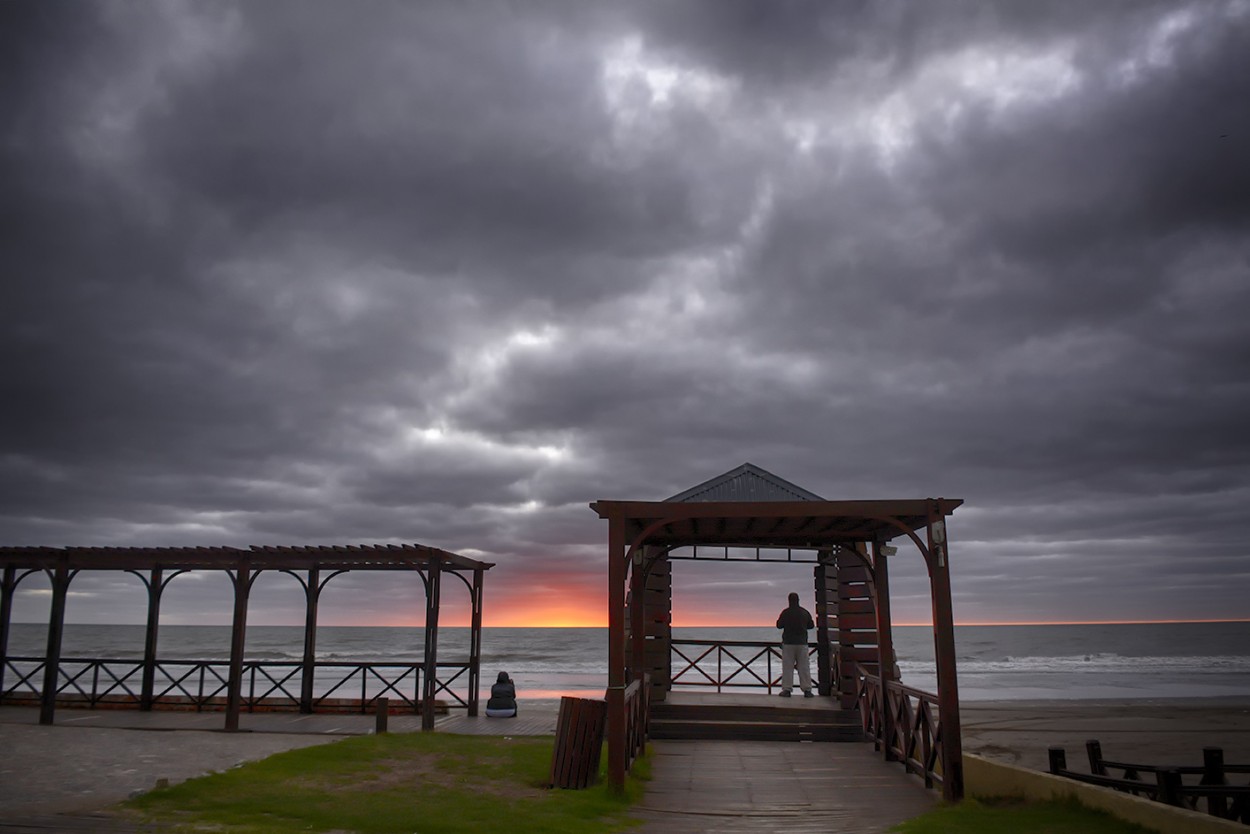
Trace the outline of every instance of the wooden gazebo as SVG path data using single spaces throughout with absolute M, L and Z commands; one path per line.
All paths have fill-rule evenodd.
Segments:
M 233 586 L 234 602 L 228 670 L 226 679 L 225 730 L 238 730 L 242 698 L 245 638 L 250 588 L 264 570 L 290 574 L 301 585 L 307 601 L 298 708 L 303 712 L 313 712 L 318 602 L 325 585 L 337 575 L 351 571 L 416 571 L 425 590 L 424 655 L 419 665 L 422 674 L 420 700 L 423 729 L 434 729 L 434 698 L 449 689 L 439 677 L 438 632 L 442 576 L 450 573 L 466 585 L 472 606 L 470 648 L 467 664 L 468 694 L 465 704 L 470 715 L 477 714 L 481 647 L 483 577 L 493 565 L 434 547 L 417 544 L 376 545 L 208 547 L 0 547 L 0 693 L 4 692 L 5 669 L 11 665 L 7 647 L 14 595 L 20 582 L 29 575 L 44 572 L 51 582 L 51 603 L 40 702 L 40 724 L 52 724 L 58 696 L 64 687 L 61 648 L 69 585 L 80 570 L 119 571 L 134 574 L 143 582 L 148 594 L 146 634 L 140 691 L 133 694 L 137 706 L 144 710 L 153 708 L 153 680 L 159 664 L 157 646 L 161 597 L 171 579 L 192 570 L 218 570 L 227 573 Z
M 709 559 L 708 552 L 733 551 L 754 553 L 754 561 L 810 562 L 813 566 L 816 600 L 819 687 L 823 695 L 836 695 L 847 708 L 856 704 L 860 674 L 869 669 L 884 684 L 894 679 L 888 567 L 896 539 L 908 539 L 925 561 L 930 581 L 938 690 L 935 747 L 925 775 L 939 774 L 945 798 L 958 800 L 964 791 L 946 519 L 963 501 L 952 499 L 829 501 L 749 463 L 664 501 L 600 500 L 589 505 L 608 523 L 608 720 L 609 777 L 613 784 L 623 785 L 633 749 L 628 742 L 634 705 L 626 700 L 648 676 L 652 683 L 651 698 L 662 699 L 668 686 L 671 609 L 670 559 Z M 882 697 L 875 721 L 887 758 L 895 758 L 896 716 Z

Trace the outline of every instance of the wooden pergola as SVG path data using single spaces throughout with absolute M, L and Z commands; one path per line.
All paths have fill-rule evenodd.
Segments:
M 467 585 L 472 606 L 468 714 L 477 714 L 480 671 L 483 581 L 485 571 L 494 565 L 420 543 L 375 545 L 211 547 L 0 547 L 0 688 L 2 692 L 14 595 L 20 582 L 30 574 L 45 572 L 51 583 L 51 598 L 39 723 L 51 724 L 54 718 L 67 595 L 71 581 L 82 570 L 121 571 L 137 575 L 147 589 L 148 600 L 140 709 L 152 708 L 161 595 L 175 576 L 192 570 L 218 570 L 226 572 L 233 586 L 234 601 L 224 729 L 238 730 L 249 594 L 256 579 L 263 571 L 277 571 L 294 577 L 305 591 L 306 603 L 300 706 L 302 712 L 312 712 L 319 595 L 334 576 L 350 571 L 416 571 L 425 587 L 424 676 L 421 695 L 423 729 L 434 729 L 434 701 L 440 686 L 436 673 L 441 576 L 451 574 Z
M 948 550 L 945 520 L 963 501 L 954 499 L 828 501 L 748 464 L 666 501 L 600 500 L 589 505 L 608 523 L 608 721 L 609 776 L 612 783 L 622 786 L 628 766 L 626 688 L 646 673 L 653 681 L 653 698 L 662 698 L 669 664 L 666 623 L 671 623 L 671 580 L 666 563 L 679 548 L 723 548 L 754 552 L 756 561 L 808 561 L 814 564 L 821 693 L 839 695 L 844 706 L 855 705 L 854 663 L 878 668 L 883 681 L 892 676 L 893 652 L 888 567 L 896 539 L 907 539 L 925 561 L 930 583 L 937 674 L 943 792 L 948 799 L 960 799 L 963 789 L 958 696 Z M 810 554 L 807 559 L 795 559 L 796 551 Z

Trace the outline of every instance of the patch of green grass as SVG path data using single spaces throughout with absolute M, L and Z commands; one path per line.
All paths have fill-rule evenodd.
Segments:
M 1153 834 L 1152 830 L 1120 819 L 1101 811 L 1087 808 L 1074 799 L 1066 801 L 1034 802 L 1009 798 L 990 800 L 967 799 L 956 805 L 943 806 L 931 812 L 903 823 L 891 830 L 900 834 L 1014 834 Z
M 367 736 L 277 754 L 267 759 L 149 793 L 122 805 L 123 814 L 185 831 L 278 832 L 348 831 L 369 834 L 500 831 L 588 832 L 616 831 L 635 823 L 628 816 L 628 806 L 640 796 L 649 768 L 645 758 L 636 763 L 623 795 L 609 790 L 602 772 L 598 785 L 579 791 L 545 789 L 553 746 L 552 737 L 492 737 L 426 733 Z

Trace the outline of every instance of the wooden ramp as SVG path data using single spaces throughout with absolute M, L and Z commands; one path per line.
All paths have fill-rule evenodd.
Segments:
M 665 701 L 653 701 L 651 707 L 650 736 L 655 739 L 683 739 L 781 741 L 863 741 L 863 735 L 858 711 L 841 709 L 836 698 L 818 696 L 808 699 L 799 693 L 789 698 L 759 693 L 716 693 L 673 691 L 668 693 Z
M 899 823 L 932 809 L 938 801 L 937 793 L 925 790 L 921 781 L 896 764 L 884 762 L 869 744 L 797 744 L 789 742 L 655 741 L 649 745 L 652 773 L 643 798 L 632 814 L 645 822 L 637 831 L 647 834 L 693 834 L 697 832 L 796 832 L 802 834 L 818 832 L 883 832 Z

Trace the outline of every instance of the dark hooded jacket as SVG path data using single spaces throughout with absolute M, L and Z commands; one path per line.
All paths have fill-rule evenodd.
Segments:
M 808 631 L 815 626 L 811 615 L 808 611 L 799 605 L 795 604 L 788 607 L 782 611 L 775 626 L 782 630 L 782 643 L 790 645 L 806 645 L 808 641 Z
M 487 704 L 487 709 L 494 710 L 517 710 L 515 684 L 502 672 L 498 680 L 491 688 L 491 694 Z

